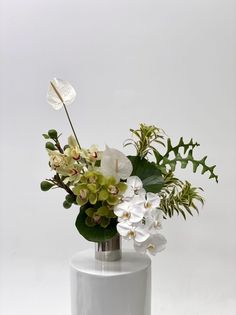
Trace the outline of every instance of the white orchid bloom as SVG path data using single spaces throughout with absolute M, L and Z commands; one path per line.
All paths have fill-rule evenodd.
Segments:
M 118 233 L 126 239 L 132 239 L 136 241 L 137 242 L 142 242 L 146 241 L 149 238 L 150 234 L 145 230 L 141 228 L 143 227 L 133 225 L 128 223 L 129 222 L 121 222 L 117 224 L 117 229 Z
M 146 201 L 144 203 L 144 207 L 146 210 L 146 212 L 151 211 L 153 209 L 155 209 L 159 207 L 160 203 L 160 197 L 156 194 L 148 192 L 146 195 Z
M 126 184 L 127 182 L 127 189 L 124 195 L 124 198 L 127 199 L 134 197 L 135 195 L 144 194 L 145 192 L 144 187 L 143 189 L 143 184 L 141 180 L 138 176 L 132 176 L 128 178 Z
M 163 213 L 161 209 L 152 209 L 152 210 L 148 212 L 147 216 L 145 216 L 145 223 L 147 230 L 151 233 L 155 233 L 157 229 L 158 230 L 162 229 L 162 227 Z
M 76 95 L 75 89 L 73 87 L 68 81 L 65 81 L 60 79 L 54 78 L 50 83 L 47 95 L 47 100 L 50 105 L 56 110 L 60 110 L 63 106 L 63 102 L 66 106 L 74 102 Z
M 136 223 L 140 222 L 143 218 L 144 214 L 142 207 L 138 206 L 139 205 L 134 205 L 130 202 L 125 201 L 119 204 L 114 207 L 114 212 L 119 219 L 118 219 L 120 222 L 125 221 L 132 223 Z
M 133 169 L 132 164 L 128 158 L 121 152 L 118 150 L 110 148 L 106 145 L 106 150 L 103 152 L 101 160 L 101 172 L 106 176 L 111 176 L 115 177 L 117 181 L 120 181 L 120 179 L 126 180 L 131 174 Z
M 165 249 L 165 244 L 166 246 L 167 241 L 164 236 L 159 233 L 157 233 L 153 235 L 149 235 L 151 236 L 143 242 L 142 243 L 134 241 L 134 247 L 137 252 L 144 253 L 148 252 L 148 253 L 152 255 L 156 255 L 156 253 L 161 251 Z

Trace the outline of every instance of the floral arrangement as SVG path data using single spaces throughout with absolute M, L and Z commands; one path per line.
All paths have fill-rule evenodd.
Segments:
M 47 97 L 48 101 L 56 110 L 64 108 L 73 132 L 65 146 L 61 145 L 58 132 L 52 129 L 42 136 L 47 140 L 46 147 L 49 157 L 49 165 L 54 174 L 52 178 L 41 181 L 41 188 L 44 192 L 54 188 L 61 188 L 65 190 L 66 194 L 63 206 L 67 209 L 74 205 L 79 206 L 79 213 L 75 223 L 76 227 L 81 235 L 89 241 L 98 242 L 110 239 L 118 233 L 125 239 L 133 240 L 134 248 L 140 252 L 147 252 L 153 255 L 165 248 L 166 240 L 160 232 L 163 220 L 176 214 L 181 214 L 185 220 L 187 214 L 192 215 L 194 210 L 199 212 L 198 207 L 205 202 L 201 196 L 202 188 L 194 187 L 187 181 L 183 181 L 175 177 L 174 172 L 179 161 L 181 168 L 186 168 L 188 164 L 192 164 L 194 173 L 200 168 L 202 174 L 208 173 L 210 178 L 215 179 L 218 183 L 218 177 L 214 172 L 215 165 L 209 167 L 206 163 L 206 156 L 199 160 L 194 158 L 193 151 L 200 145 L 192 140 L 185 142 L 182 137 L 177 144 L 173 145 L 170 139 L 166 137 L 164 131 L 158 127 L 141 124 L 138 129 L 130 129 L 133 136 L 124 143 L 124 147 L 131 145 L 136 149 L 136 155 L 128 156 L 116 149 L 107 146 L 102 152 L 95 144 L 88 148 L 81 147 L 77 137 L 66 106 L 73 102 L 76 96 L 76 92 L 69 82 L 54 78 L 50 83 Z M 163 148 L 163 154 L 159 148 Z

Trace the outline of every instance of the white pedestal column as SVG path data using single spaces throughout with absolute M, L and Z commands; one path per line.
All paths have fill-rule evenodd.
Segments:
M 94 259 L 94 250 L 87 250 L 77 253 L 71 260 L 71 289 L 72 315 L 151 315 L 151 261 L 148 256 L 139 254 L 134 252 L 122 252 L 122 260 L 111 262 L 105 262 Z

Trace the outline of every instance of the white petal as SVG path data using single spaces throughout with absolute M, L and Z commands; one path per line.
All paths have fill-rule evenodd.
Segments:
M 150 203 L 151 204 L 151 208 L 157 208 L 159 206 L 160 202 L 160 196 L 159 198 L 158 194 L 148 192 L 146 195 L 147 203 Z
M 68 81 L 66 81 L 59 79 L 56 78 L 51 81 L 59 93 L 62 98 L 65 105 L 69 105 L 70 104 L 75 100 L 76 94 L 75 90 L 74 89 Z M 58 110 L 58 109 L 62 108 L 63 105 L 61 100 L 55 91 L 51 84 L 50 83 L 47 95 L 47 99 L 48 103 L 52 105 L 54 109 Z
M 159 233 L 155 233 L 157 234 L 151 236 L 149 240 L 149 244 L 148 246 L 147 244 L 147 248 L 150 254 L 154 255 L 158 252 L 163 251 L 165 248 L 165 244 L 166 246 L 167 241 L 163 235 Z M 154 248 L 153 249 L 150 245 L 153 245 Z
M 68 145 L 73 147 L 77 147 L 78 145 L 78 144 L 74 136 L 72 135 L 70 135 L 68 139 Z
M 120 235 L 126 237 L 131 230 L 132 226 L 125 222 L 121 222 L 117 224 L 117 230 Z
M 145 241 L 149 238 L 150 234 L 145 230 L 140 227 L 137 227 L 135 230 L 135 241 L 139 242 L 143 242 Z
M 165 246 L 167 242 L 164 236 L 158 233 L 154 234 L 156 235 L 151 235 L 146 241 L 142 243 L 134 242 L 134 246 L 135 250 L 139 252 L 144 253 L 148 251 L 149 254 L 154 255 L 158 252 L 159 252 L 165 249 Z
M 134 204 L 130 210 L 130 215 L 131 213 L 129 220 L 129 221 L 133 223 L 137 223 L 141 221 L 143 219 L 144 213 L 142 208 L 138 206 L 135 206 Z
M 130 211 L 128 210 L 129 208 L 129 203 L 125 201 L 126 202 L 123 202 L 119 204 L 114 207 L 114 213 L 117 215 L 115 216 L 122 217 L 124 213 Z
M 127 181 L 127 185 L 132 187 L 134 190 L 138 190 L 142 188 L 143 186 L 143 184 L 141 180 L 138 176 L 132 176 L 128 178 Z
M 142 194 L 134 195 L 134 196 L 131 201 L 134 205 L 138 205 L 144 207 L 144 205 L 146 202 L 145 193 L 140 193 Z

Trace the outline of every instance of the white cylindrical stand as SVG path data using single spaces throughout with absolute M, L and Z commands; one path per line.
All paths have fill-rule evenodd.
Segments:
M 71 260 L 71 293 L 72 315 L 151 315 L 151 261 L 149 257 L 135 252 L 122 252 L 122 260 L 109 262 L 100 261 L 95 259 L 93 250 L 88 250 L 77 253 Z

